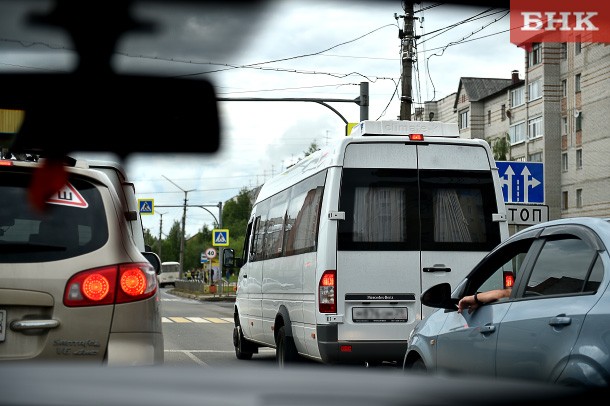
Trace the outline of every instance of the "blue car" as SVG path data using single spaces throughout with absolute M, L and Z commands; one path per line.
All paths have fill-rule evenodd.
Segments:
M 423 292 L 421 299 L 424 305 L 437 308 L 431 315 L 420 321 L 409 337 L 403 364 L 403 370 L 417 370 L 432 373 L 465 375 L 472 374 L 493 377 L 592 387 L 608 387 L 610 381 L 610 257 L 608 250 L 610 243 L 610 219 L 580 217 L 549 221 L 522 230 L 500 244 L 481 260 L 469 274 L 453 290 L 447 282 L 436 285 Z M 508 296 L 458 312 L 459 300 L 479 292 L 508 290 Z

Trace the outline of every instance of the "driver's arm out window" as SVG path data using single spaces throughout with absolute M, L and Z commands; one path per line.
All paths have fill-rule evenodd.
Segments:
M 482 292 L 492 290 L 512 287 L 517 277 L 519 271 L 525 260 L 527 254 L 532 244 L 535 240 L 530 238 L 526 238 L 504 247 L 501 251 L 497 251 L 489 260 L 487 265 L 488 269 L 486 273 L 490 275 L 481 283 L 476 291 Z

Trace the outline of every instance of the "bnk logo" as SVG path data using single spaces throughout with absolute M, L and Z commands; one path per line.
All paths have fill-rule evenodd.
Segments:
M 595 42 L 610 43 L 610 5 L 607 4 L 607 0 L 588 0 L 584 1 L 564 0 L 511 0 L 510 7 L 511 42 L 526 49 L 530 48 L 532 43 L 543 42 L 576 42 L 587 43 Z
M 600 29 L 591 22 L 591 18 L 599 14 L 595 12 L 544 12 L 544 20 L 542 17 L 543 13 L 539 12 L 520 12 L 524 20 L 524 25 L 521 29 L 525 31 L 540 31 L 538 30 L 554 31 L 558 30 L 565 31 L 575 30 L 576 31 L 597 31 Z

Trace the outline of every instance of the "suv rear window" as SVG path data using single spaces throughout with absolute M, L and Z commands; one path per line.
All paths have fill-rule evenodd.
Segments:
M 60 200 L 54 204 L 48 204 L 46 212 L 39 212 L 28 205 L 28 190 L 31 179 L 29 175 L 13 173 L 15 174 L 3 174 L 0 189 L 2 200 L 0 207 L 0 263 L 21 263 L 54 261 L 78 256 L 95 250 L 107 243 L 109 231 L 102 198 L 98 189 L 90 182 L 80 179 L 71 178 L 69 183 L 73 188 L 68 192 L 77 194 L 83 204 L 79 205 L 64 203 Z

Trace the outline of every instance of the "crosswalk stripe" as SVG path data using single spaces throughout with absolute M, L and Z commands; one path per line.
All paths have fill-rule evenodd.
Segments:
M 170 317 L 169 320 L 170 318 L 173 322 L 180 323 L 187 323 L 192 322 L 186 318 L 182 317 Z
M 233 318 L 224 317 L 226 318 L 207 317 L 207 318 L 191 316 L 192 317 L 186 317 L 188 316 L 182 317 L 173 316 L 171 317 L 162 317 L 162 322 L 165 323 L 207 323 L 222 324 L 233 323 Z
M 229 322 L 220 318 L 206 318 L 213 323 L 227 323 Z
M 210 321 L 206 319 L 199 317 L 185 317 L 189 320 L 195 323 L 210 323 Z

